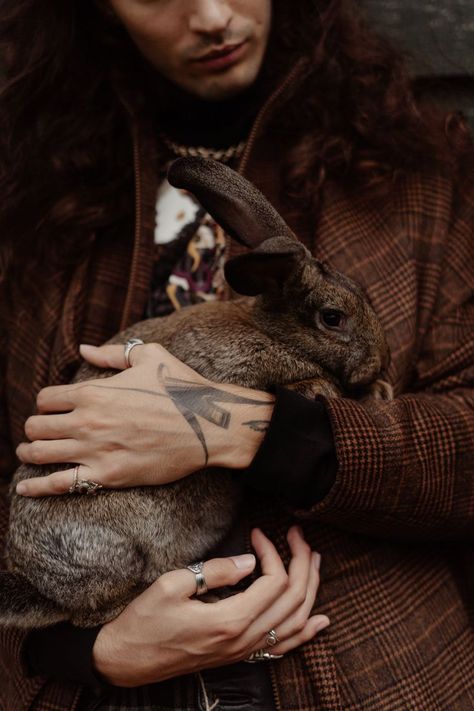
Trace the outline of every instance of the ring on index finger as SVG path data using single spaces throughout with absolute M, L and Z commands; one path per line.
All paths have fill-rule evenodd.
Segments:
M 126 341 L 124 345 L 124 356 L 127 369 L 131 367 L 130 354 L 133 348 L 138 345 L 144 345 L 144 341 L 137 338 L 133 338 Z
M 186 566 L 186 568 L 195 574 L 196 582 L 196 591 L 195 593 L 197 596 L 202 595 L 208 592 L 208 588 L 203 572 L 203 568 L 204 562 L 200 561 Z

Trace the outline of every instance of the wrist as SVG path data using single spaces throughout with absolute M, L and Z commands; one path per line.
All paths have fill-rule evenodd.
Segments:
M 271 418 L 275 400 L 274 396 L 266 392 L 233 385 L 225 385 L 225 392 L 235 397 L 235 401 L 225 405 L 229 415 L 228 425 L 225 429 L 213 427 L 208 435 L 209 447 L 209 465 L 215 467 L 223 467 L 233 469 L 245 469 L 250 465 L 263 440 Z
M 117 659 L 121 659 L 118 650 L 117 637 L 111 623 L 106 623 L 100 630 L 93 647 L 92 652 L 92 663 L 94 670 L 100 677 L 104 681 L 109 684 L 117 686 L 125 686 L 119 677 Z

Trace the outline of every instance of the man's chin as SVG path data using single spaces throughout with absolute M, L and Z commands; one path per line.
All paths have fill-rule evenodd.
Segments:
M 178 86 L 188 93 L 200 99 L 212 102 L 217 102 L 232 98 L 250 88 L 255 82 L 258 72 L 254 71 L 236 75 L 231 72 L 208 77 L 200 77 L 198 81 L 191 81 L 179 82 Z
M 205 90 L 201 90 L 192 92 L 194 96 L 203 100 L 211 102 L 218 102 L 233 98 L 249 88 L 250 84 L 246 85 L 239 85 L 225 86 L 219 85 L 211 86 Z

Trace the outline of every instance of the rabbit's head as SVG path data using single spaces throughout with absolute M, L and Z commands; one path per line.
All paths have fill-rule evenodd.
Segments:
M 313 359 L 338 378 L 346 388 L 356 390 L 372 383 L 385 371 L 389 363 L 389 350 L 382 327 L 365 294 L 355 282 L 313 257 L 303 245 L 284 236 L 267 239 L 253 251 L 228 261 L 225 267 L 226 279 L 237 293 L 258 297 L 255 306 L 261 328 L 280 341 L 290 345 L 299 356 Z
M 313 360 L 339 379 L 346 388 L 356 390 L 374 382 L 389 365 L 389 351 L 383 330 L 376 315 L 362 289 L 352 280 L 314 258 L 296 238 L 289 227 L 259 190 L 240 175 L 220 163 L 200 158 L 179 159 L 171 166 L 168 177 L 172 184 L 192 191 L 204 206 L 229 235 L 253 249 L 228 261 L 225 266 L 225 276 L 232 289 L 239 294 L 257 297 L 254 312 L 260 328 L 288 346 L 299 358 Z

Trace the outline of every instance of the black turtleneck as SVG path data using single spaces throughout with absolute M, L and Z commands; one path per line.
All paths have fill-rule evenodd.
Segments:
M 168 110 L 160 113 L 157 123 L 164 133 L 177 143 L 189 146 L 202 146 L 210 148 L 224 149 L 245 139 L 251 128 L 265 95 L 261 86 L 257 83 L 251 88 L 239 95 L 226 100 L 217 102 L 196 98 L 181 92 L 175 91 L 173 103 Z

